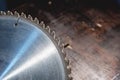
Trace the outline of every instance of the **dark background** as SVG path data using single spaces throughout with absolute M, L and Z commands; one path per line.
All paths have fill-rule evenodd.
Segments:
M 76 7 L 83 5 L 81 6 L 87 5 L 89 7 L 93 7 L 101 9 L 111 8 L 112 9 L 116 9 L 120 8 L 119 4 L 120 2 L 120 0 L 11 0 L 13 1 L 9 0 L 1 0 L 0 2 L 1 8 L 0 9 L 3 10 L 11 10 L 23 4 L 29 3 L 33 3 L 34 4 L 38 7 L 40 8 L 44 8 L 44 9 L 48 7 L 48 2 L 51 1 L 53 2 L 53 5 L 51 6 L 56 6 L 56 8 L 65 8 L 63 9 L 67 8 Z

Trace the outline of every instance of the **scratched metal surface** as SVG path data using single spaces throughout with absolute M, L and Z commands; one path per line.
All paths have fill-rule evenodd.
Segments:
M 61 37 L 61 40 L 67 44 L 69 44 L 69 46 L 65 49 L 68 59 L 70 59 L 71 63 L 72 72 L 73 80 L 120 80 L 120 12 L 115 12 L 110 10 L 104 11 L 99 10 L 92 8 L 83 9 L 79 10 L 72 9 L 68 11 L 61 11 L 60 13 L 54 14 L 51 13 L 47 11 L 41 10 L 36 8 L 35 5 L 23 5 L 17 9 L 19 13 L 20 12 L 24 12 L 28 14 L 33 14 L 31 15 L 36 16 L 40 19 L 38 20 L 44 20 L 47 25 L 50 25 L 51 28 L 56 31 L 56 34 Z M 24 10 L 20 10 L 23 8 L 24 8 Z
M 56 26 L 52 28 L 55 29 L 58 35 L 61 36 L 62 40 L 66 43 L 70 44 L 66 50 L 67 55 L 71 62 L 72 74 L 74 80 L 120 80 L 120 39 L 120 31 L 119 18 L 117 18 L 119 15 L 114 18 L 114 21 L 110 16 L 106 16 L 106 15 L 98 11 L 93 9 L 94 10 L 88 10 L 92 13 L 91 17 L 93 17 L 93 20 L 96 26 L 91 28 L 89 24 L 84 21 L 77 21 L 77 19 L 79 16 L 72 14 L 65 14 L 59 18 L 54 20 L 54 17 L 49 17 L 51 16 L 47 14 L 47 15 L 51 21 L 52 19 L 51 26 Z M 95 17 L 99 17 L 100 19 L 99 19 Z M 89 15 L 91 14 L 89 13 L 88 13 Z M 87 12 L 86 13 L 87 15 Z M 98 15 L 99 13 L 99 16 Z

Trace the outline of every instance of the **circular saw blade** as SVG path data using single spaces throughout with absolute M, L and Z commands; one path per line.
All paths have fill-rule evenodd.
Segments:
M 37 18 L 33 19 L 29 14 L 28 17 L 23 13 L 20 14 L 16 12 L 13 13 L 9 11 L 7 12 L 6 13 L 1 11 L 0 14 L 0 80 L 70 80 L 72 79 L 70 75 L 71 71 L 69 66 L 69 62 L 66 58 L 64 53 L 63 55 L 63 46 L 61 46 L 60 40 L 56 37 L 55 32 L 50 30 L 51 29 L 42 22 L 40 24 Z

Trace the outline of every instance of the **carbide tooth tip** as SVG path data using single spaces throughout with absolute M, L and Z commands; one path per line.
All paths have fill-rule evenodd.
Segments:
M 65 52 L 63 54 L 66 59 L 67 54 Z M 64 49 L 62 50 L 64 51 Z
M 42 22 L 40 24 L 43 29 L 45 29 L 45 26 L 44 21 L 40 21 Z
M 65 56 L 65 60 L 67 64 L 68 65 L 69 65 L 69 61 Z
M 6 15 L 6 12 L 3 12 L 3 15 Z
M 52 31 L 51 34 L 54 35 L 55 35 L 55 31 Z
M 59 47 L 62 49 L 60 50 L 64 50 L 64 48 L 62 44 L 61 45 L 61 41 Z
M 46 26 L 46 31 L 47 29 L 50 34 L 50 30 L 51 31 L 49 26 Z
M 41 21 L 40 24 L 44 24 L 44 21 Z
M 71 74 L 68 75 L 69 79 L 69 80 L 73 80 L 73 76 L 72 78 Z
M 68 73 L 71 74 L 71 68 L 72 67 L 68 66 L 67 65 Z
M 56 35 L 55 31 L 52 31 L 51 33 L 54 39 L 56 39 Z
M 15 16 L 20 17 L 19 13 L 16 11 L 14 13 Z
M 31 15 L 28 15 L 28 19 L 32 21 L 33 21 L 33 19 Z
M 3 13 L 3 11 L 0 11 L 0 15 L 4 14 Z
M 68 60 L 65 56 L 65 61 L 68 62 Z
M 6 15 L 6 14 L 4 11 L 0 11 L 1 16 L 2 15 Z
M 56 38 L 56 40 L 59 47 L 60 45 L 60 38 Z
M 10 11 L 7 11 L 7 15 L 12 15 L 14 14 Z
M 67 69 L 70 69 L 70 66 L 67 66 Z
M 34 21 L 36 24 L 39 24 L 39 21 L 35 16 Z
M 26 16 L 22 11 L 21 16 L 22 17 L 26 18 Z

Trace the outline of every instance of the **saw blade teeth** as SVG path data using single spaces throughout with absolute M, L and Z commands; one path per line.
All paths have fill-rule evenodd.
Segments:
M 70 66 L 67 66 L 67 69 L 70 69 Z
M 67 64 L 67 71 L 69 80 L 73 80 L 73 77 L 71 75 L 72 70 L 71 69 L 70 62 L 65 56 L 66 59 L 65 60 Z
M 67 59 L 67 55 L 64 50 L 65 43 L 64 45 L 64 43 L 60 43 L 61 49 L 64 57 L 64 61 L 65 61 L 67 68 L 66 66 L 68 75 L 66 76 L 68 76 L 68 80 L 73 80 L 73 76 L 72 78 L 71 73 L 72 69 L 71 71 L 70 61 L 71 60 Z
M 69 65 L 69 61 L 65 56 L 65 60 L 67 64 L 68 65 Z
M 66 57 L 67 55 L 64 51 L 63 54 L 66 59 Z
M 3 15 L 6 15 L 6 12 L 3 12 Z
M 52 35 L 54 39 L 56 39 L 56 35 L 55 31 L 52 31 L 51 34 Z
M 26 16 L 22 11 L 21 16 L 22 17 L 26 18 Z
M 50 33 L 51 31 L 49 26 L 46 26 L 46 30 Z
M 40 25 L 44 30 L 45 28 L 45 26 L 44 21 L 42 21 L 41 20 Z
M 61 44 L 62 50 L 62 51 L 65 55 L 64 49 L 64 43 Z M 66 57 L 67 56 L 65 56 L 65 57 Z
M 56 40 L 59 47 L 60 45 L 60 38 L 57 37 Z
M 14 13 L 15 16 L 20 17 L 19 13 L 16 11 Z
M 71 74 L 68 75 L 69 79 L 69 80 L 73 80 L 73 76 L 72 78 Z
M 7 11 L 7 15 L 12 15 L 14 14 L 10 11 Z
M 31 15 L 28 15 L 28 19 L 32 21 L 33 21 L 33 19 Z
M 2 15 L 6 15 L 6 14 L 4 11 L 0 11 L 1 16 Z
M 39 24 L 39 21 L 35 16 L 34 21 L 36 24 Z
M 65 57 L 65 60 L 67 64 L 67 69 L 69 80 L 73 80 L 72 75 L 71 77 L 71 72 L 72 72 L 70 64 L 70 60 L 67 59 L 67 57 Z
M 67 58 L 67 56 L 64 50 L 66 48 L 64 47 L 65 45 L 63 42 L 62 44 L 59 37 L 56 37 L 56 32 L 51 30 L 49 26 L 46 26 L 44 22 L 43 21 L 39 22 L 39 21 L 35 16 L 34 20 L 31 15 L 28 15 L 26 18 L 26 15 L 22 12 L 20 16 L 19 14 L 16 10 L 13 14 L 11 11 L 7 11 L 6 14 L 4 11 L 0 11 L 0 15 L 13 15 L 17 17 L 22 17 L 27 19 L 34 23 L 38 24 L 39 26 L 40 24 L 40 28 L 41 27 L 49 33 L 53 38 L 59 47 L 62 52 L 62 54 L 64 58 L 65 63 L 68 76 L 67 74 L 67 76 L 68 80 L 73 80 L 72 76 L 71 75 L 71 69 L 70 62 Z
M 63 47 L 61 43 L 60 41 L 60 45 L 59 45 L 62 51 Z
M 69 66 L 71 65 L 67 66 L 68 72 L 68 74 L 71 74 L 71 66 Z
M 64 53 L 64 49 L 62 49 L 62 53 Z
M 0 11 L 0 15 L 3 15 L 3 11 Z
M 45 26 L 44 22 L 42 20 L 40 24 L 43 28 L 44 29 L 45 29 L 52 35 L 54 40 L 56 41 L 58 46 L 61 48 L 64 58 L 65 64 L 66 62 L 66 67 L 68 75 L 66 76 L 68 76 L 68 80 L 73 80 L 72 76 L 71 75 L 71 69 L 70 62 L 67 58 L 66 53 L 64 51 L 64 46 L 65 44 L 60 42 L 60 38 L 58 37 L 56 37 L 56 35 L 55 31 L 51 31 L 49 26 Z

